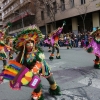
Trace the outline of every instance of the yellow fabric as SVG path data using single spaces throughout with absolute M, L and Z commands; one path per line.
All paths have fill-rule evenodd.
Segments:
M 53 91 L 54 90 L 57 88 L 57 84 L 55 83 L 52 85 L 50 85 L 50 87 Z

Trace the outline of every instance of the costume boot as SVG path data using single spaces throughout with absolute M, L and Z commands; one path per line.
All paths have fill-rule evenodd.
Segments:
M 60 87 L 56 85 L 58 84 L 54 83 L 53 85 L 50 85 L 49 92 L 51 95 L 61 95 Z
M 57 59 L 61 59 L 60 55 L 59 54 L 58 52 L 56 58 Z
M 51 60 L 55 59 L 54 58 L 54 54 L 51 54 L 49 58 Z
M 40 92 L 36 93 L 37 92 L 32 92 L 32 96 L 31 100 L 44 100 L 44 98 L 41 90 Z

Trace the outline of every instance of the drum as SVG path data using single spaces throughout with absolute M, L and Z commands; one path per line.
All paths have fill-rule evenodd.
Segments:
M 10 81 L 10 87 L 15 90 L 17 90 L 21 89 L 21 86 L 27 86 L 31 88 L 35 88 L 33 89 L 37 88 L 38 85 L 41 81 L 39 76 L 38 75 L 34 75 L 33 71 L 29 70 L 27 67 L 22 65 L 14 60 L 10 60 L 9 63 L 10 64 L 6 66 L 4 71 L 0 74 L 0 76 L 3 76 L 5 80 L 6 79 Z

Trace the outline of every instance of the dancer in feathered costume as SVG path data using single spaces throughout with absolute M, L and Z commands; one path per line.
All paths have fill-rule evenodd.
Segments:
M 7 45 L 11 47 L 12 47 L 12 48 L 9 52 L 9 59 L 13 59 L 14 49 L 13 51 L 13 43 L 14 37 L 8 36 L 6 38 Z
M 100 69 L 100 28 L 96 29 L 98 30 L 92 32 L 91 35 L 91 37 L 89 39 L 89 44 L 86 48 L 86 49 L 88 53 L 92 53 L 95 54 L 96 58 L 94 61 L 94 68 Z
M 68 33 L 66 39 L 65 43 L 67 47 L 67 49 L 72 48 L 71 42 L 71 38 Z
M 26 86 L 30 87 L 34 89 L 31 95 L 32 96 L 32 100 L 44 100 L 41 88 L 40 77 L 41 76 L 42 76 L 47 79 L 50 85 L 49 91 L 51 95 L 60 95 L 60 89 L 59 87 L 56 83 L 51 72 L 50 71 L 50 67 L 49 69 L 48 65 L 45 60 L 45 57 L 41 49 L 40 48 L 37 44 L 42 38 L 42 35 L 41 31 L 35 26 L 33 26 L 29 28 L 25 30 L 24 30 L 15 38 L 14 43 L 14 48 L 18 50 L 20 52 L 15 60 L 10 60 L 8 65 L 6 66 L 4 71 L 1 73 L 1 77 L 3 77 L 3 79 L 6 79 L 10 80 L 10 84 L 11 88 L 16 89 L 21 89 L 21 86 Z
M 60 27 L 56 30 L 51 33 L 51 39 L 50 40 L 52 48 L 52 51 L 49 58 L 51 60 L 55 59 L 54 58 L 54 54 L 56 48 L 57 52 L 56 58 L 59 59 L 61 58 L 59 52 L 59 43 L 58 45 L 59 36 L 61 33 L 63 29 L 63 27 L 65 24 L 65 22 L 64 22 L 62 27 Z
M 3 70 L 4 68 L 7 63 L 6 59 L 7 61 L 7 57 L 6 52 L 11 50 L 12 48 L 10 46 L 6 45 L 5 40 L 5 34 L 6 30 L 10 27 L 10 24 L 8 24 L 6 28 L 4 30 L 0 30 L 0 60 L 4 61 L 3 62 Z

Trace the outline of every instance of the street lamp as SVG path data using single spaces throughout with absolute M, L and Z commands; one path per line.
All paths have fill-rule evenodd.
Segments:
M 12 13 L 15 13 L 21 16 L 22 22 L 22 26 L 24 30 L 24 24 L 23 17 L 20 13 L 14 12 Z

